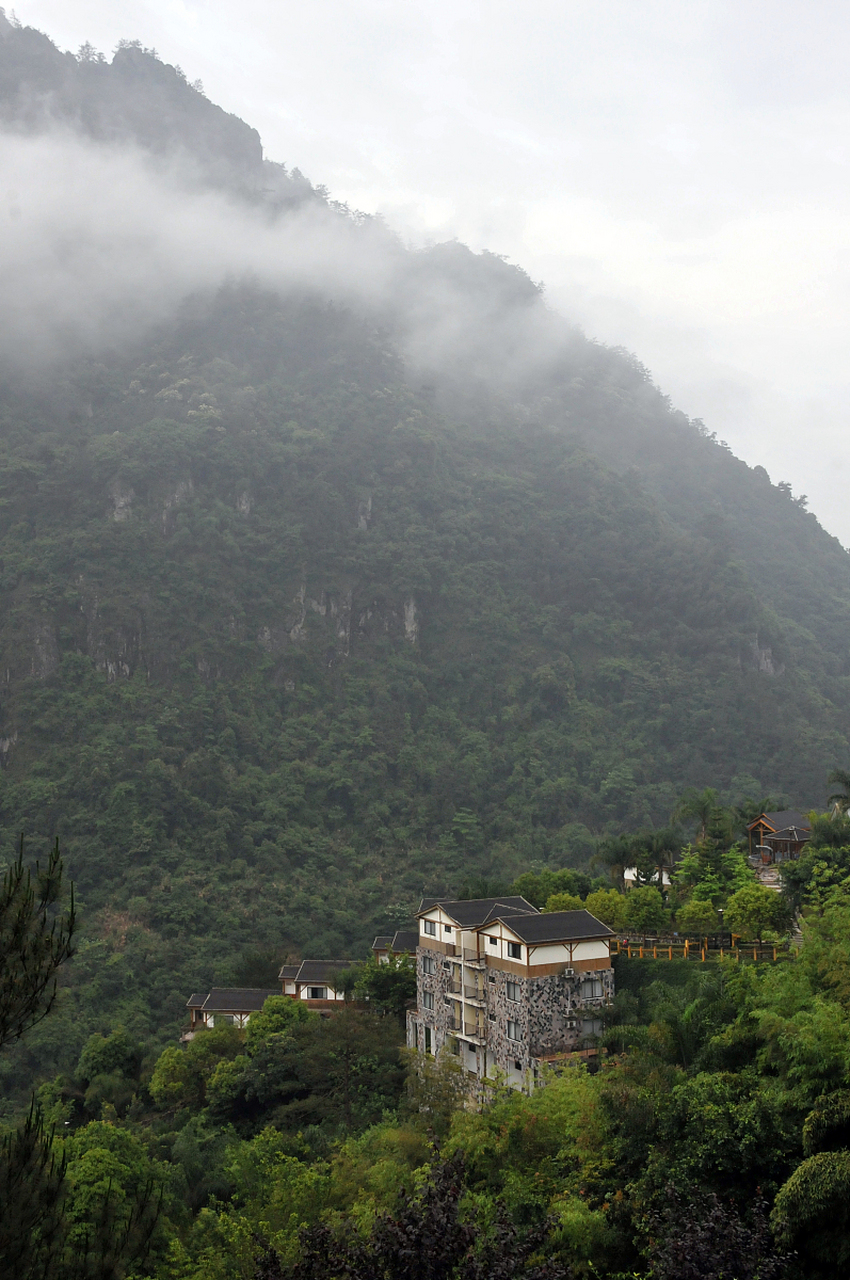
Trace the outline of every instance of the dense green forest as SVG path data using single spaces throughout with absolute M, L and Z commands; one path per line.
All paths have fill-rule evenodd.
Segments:
M 244 1030 L 221 1026 L 160 1052 L 122 1026 L 89 1037 L 73 1069 L 38 1089 L 39 1117 L 0 1145 L 0 1261 L 21 1278 L 195 1280 L 546 1280 L 832 1280 L 850 1260 L 850 985 L 850 820 L 823 815 L 801 860 L 789 866 L 784 895 L 747 881 L 746 863 L 719 888 L 717 872 L 734 865 L 735 848 L 719 835 L 732 816 L 712 804 L 704 834 L 689 846 L 666 900 L 653 884 L 619 893 L 573 870 L 526 872 L 512 885 L 548 910 L 581 903 L 623 924 L 665 928 L 692 903 L 722 904 L 731 923 L 740 927 L 748 896 L 770 900 L 774 926 L 782 933 L 794 903 L 802 909 L 802 939 L 778 949 L 776 962 L 615 959 L 617 996 L 605 1013 L 595 1070 L 578 1059 L 523 1093 L 493 1080 L 477 1106 L 469 1107 L 466 1071 L 448 1049 L 437 1059 L 402 1049 L 404 1004 L 415 983 L 410 960 L 365 964 L 351 974 L 351 1002 L 330 1019 L 285 996 L 272 996 Z M 55 860 L 38 903 L 31 897 L 28 918 L 36 945 L 53 928 L 49 970 L 68 950 Z M 22 1012 L 5 953 L 0 972 L 0 1044 L 39 1014 L 38 999 Z M 0 917 L 22 900 L 7 881 Z
M 220 284 L 190 296 L 173 316 L 135 338 L 22 371 L 5 360 L 0 388 L 0 848 L 11 861 L 21 831 L 34 849 L 58 835 L 83 908 L 84 938 L 66 974 L 61 1009 L 6 1071 L 22 1082 L 40 1060 L 69 1070 L 89 1033 L 119 1021 L 143 1034 L 173 1036 L 188 992 L 210 982 L 269 981 L 286 955 L 363 956 L 375 933 L 407 923 L 421 893 L 455 891 L 471 876 L 511 878 L 532 867 L 587 866 L 601 841 L 625 830 L 664 825 L 684 788 L 715 786 L 727 804 L 771 796 L 804 808 L 822 804 L 825 773 L 848 757 L 850 567 L 845 552 L 783 484 L 774 485 L 672 407 L 634 358 L 586 339 L 549 312 L 539 289 L 517 268 L 454 243 L 416 253 L 281 168 L 281 186 L 268 190 L 256 136 L 150 52 L 128 43 L 108 62 L 88 48 L 75 57 L 3 19 L 0 82 L 7 126 L 28 137 L 60 121 L 105 146 L 131 141 L 161 159 L 171 144 L 241 203 L 285 227 L 294 201 L 347 228 L 354 257 L 392 262 L 393 291 L 342 301 L 310 287 L 271 290 L 255 279 Z M 214 154 L 230 157 L 211 177 L 205 167 Z
M 334 1275 L 392 1275 L 402 1230 L 444 1240 L 440 1275 L 523 1275 L 686 1275 L 681 1258 L 725 1234 L 736 1276 L 778 1276 L 790 1249 L 800 1276 L 833 1275 L 846 1258 L 848 832 L 826 818 L 760 932 L 784 938 L 792 908 L 805 911 L 803 951 L 772 966 L 648 967 L 620 959 L 602 1071 L 571 1070 L 530 1097 L 498 1091 L 479 1114 L 464 1109 L 452 1063 L 428 1069 L 399 1057 L 398 1001 L 369 988 L 372 1011 L 327 1023 L 272 1004 L 245 1036 L 217 1030 L 176 1048 L 188 994 L 212 984 L 272 985 L 286 957 L 363 959 L 375 934 L 408 924 L 421 895 L 514 884 L 542 907 L 584 901 L 616 927 L 715 927 L 718 908 L 756 922 L 753 876 L 735 842 L 743 818 L 764 801 L 823 809 L 827 773 L 850 760 L 850 562 L 794 494 L 673 407 L 634 357 L 588 339 L 548 309 L 543 291 L 518 268 L 455 243 L 412 252 L 376 221 L 342 208 L 300 174 L 264 159 L 258 136 L 149 50 L 127 41 L 110 62 L 87 46 L 74 56 L 0 14 L 0 111 L 7 137 L 80 136 L 108 157 L 129 146 L 188 190 L 211 189 L 231 202 L 235 228 L 312 228 L 344 250 L 348 285 L 220 274 L 161 319 L 93 345 L 75 337 L 23 368 L 0 350 L 0 869 L 14 869 L 19 837 L 34 857 L 58 840 L 76 893 L 77 932 L 52 1011 L 0 1055 L 4 1119 L 17 1119 L 35 1080 L 54 1147 L 34 1120 L 29 1137 L 66 1197 L 55 1223 L 60 1274 L 175 1278 Z M 622 895 L 616 879 L 627 855 L 650 873 L 659 848 L 680 858 L 668 900 L 649 884 Z M 709 829 L 681 799 L 715 788 Z

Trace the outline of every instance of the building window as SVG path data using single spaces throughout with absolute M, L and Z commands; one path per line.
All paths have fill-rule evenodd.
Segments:
M 498 937 L 489 936 L 488 939 L 489 944 L 494 947 L 498 945 Z
M 521 1038 L 521 1033 L 520 1024 L 510 1019 L 507 1023 L 507 1038 L 514 1041 L 519 1041 Z
M 424 1030 L 424 1045 L 426 1053 L 432 1053 L 432 1033 L 431 1028 L 427 1027 Z
M 428 975 L 434 975 L 436 972 L 436 964 L 433 958 L 428 956 L 422 958 L 422 973 Z
M 488 1013 L 488 1019 L 491 1021 L 495 1021 L 497 1015 L 493 1012 L 489 1012 L 491 1013 Z
M 603 985 L 601 979 L 595 978 L 584 978 L 581 984 L 581 995 L 583 999 L 588 999 L 601 998 L 603 994 Z
M 496 979 L 495 974 L 491 973 L 488 976 L 488 982 L 495 985 Z
M 456 1038 L 452 1043 L 452 1052 L 456 1055 L 460 1055 L 460 1043 Z
M 513 942 L 508 942 L 507 947 L 508 953 L 508 957 L 514 959 L 522 959 L 522 949 L 521 945 Z
M 508 981 L 506 985 L 506 995 L 508 1000 L 514 1002 L 520 1002 L 522 990 L 520 983 L 513 981 Z
M 326 987 L 308 987 L 308 999 L 322 1000 L 326 998 Z
M 518 1060 L 514 1060 L 514 1067 L 516 1071 L 520 1072 L 523 1070 L 522 1063 Z
M 436 922 L 427 919 L 423 921 L 423 932 L 427 935 L 432 936 L 436 936 Z
M 444 933 L 451 934 L 453 928 L 449 925 L 444 924 L 443 929 L 444 927 Z
M 426 992 L 428 991 L 422 993 L 422 1007 L 428 1010 L 433 1010 L 434 1006 L 434 996 L 432 992 Z

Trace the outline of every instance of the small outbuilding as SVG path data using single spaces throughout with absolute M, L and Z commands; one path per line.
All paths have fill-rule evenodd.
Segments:
M 777 863 L 798 858 L 811 836 L 811 828 L 808 816 L 798 811 L 787 810 L 771 812 L 763 812 L 747 826 L 750 854 L 759 856 L 764 863 Z

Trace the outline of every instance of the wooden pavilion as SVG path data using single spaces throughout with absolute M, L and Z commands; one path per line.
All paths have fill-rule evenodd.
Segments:
M 765 863 L 775 863 L 798 858 L 811 836 L 811 828 L 808 816 L 798 811 L 787 810 L 772 812 L 764 812 L 747 825 L 750 855 L 757 853 Z

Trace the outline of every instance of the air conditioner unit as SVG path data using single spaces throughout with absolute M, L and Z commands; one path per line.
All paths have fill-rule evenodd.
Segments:
M 571 967 L 567 967 L 564 971 L 565 976 L 575 976 L 575 970 Z

